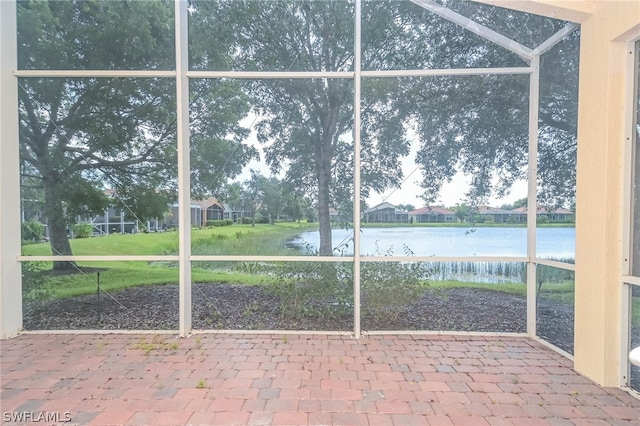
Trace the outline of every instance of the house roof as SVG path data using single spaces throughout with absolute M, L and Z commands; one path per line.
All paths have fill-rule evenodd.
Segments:
M 222 203 L 215 197 L 209 197 L 209 198 L 202 200 L 192 200 L 192 204 L 193 203 L 199 206 L 203 209 L 206 209 L 213 206 L 217 206 L 222 209 L 224 209 L 224 207 Z
M 515 213 L 511 210 L 507 210 L 493 207 L 489 206 L 478 206 L 478 214 L 496 214 L 509 215 Z
M 451 210 L 438 206 L 426 206 L 409 212 L 410 215 L 433 214 L 453 215 L 455 212 Z
M 563 208 L 553 209 L 551 209 L 543 206 L 537 208 L 537 214 L 555 213 L 558 214 L 573 214 L 574 212 L 568 209 Z M 523 214 L 527 213 L 528 209 L 526 206 L 524 206 L 512 210 L 512 212 Z
M 381 210 L 386 209 L 394 209 L 395 213 L 398 214 L 407 213 L 407 211 L 405 210 L 400 209 L 392 204 L 387 202 L 383 202 L 383 203 L 377 205 L 366 210 L 364 213 L 370 213 Z

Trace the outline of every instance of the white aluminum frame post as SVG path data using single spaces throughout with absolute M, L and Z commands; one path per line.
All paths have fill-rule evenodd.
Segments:
M 0 46 L 2 54 L 0 58 L 0 90 L 2 97 L 0 112 L 0 267 L 0 338 L 12 337 L 22 329 L 22 296 L 21 265 L 18 259 L 21 253 L 20 186 L 15 183 L 20 182 L 19 165 L 19 154 L 18 87 L 18 82 L 12 73 L 17 67 L 17 26 L 16 3 L 12 1 L 0 1 Z
M 179 334 L 184 337 L 191 332 L 192 324 L 191 271 L 191 220 L 190 155 L 189 124 L 189 81 L 187 76 L 188 68 L 188 5 L 186 0 L 175 0 L 175 33 L 176 65 L 177 135 L 179 200 Z
M 361 162 L 361 86 L 362 82 L 361 71 L 361 0 L 355 0 L 354 37 L 354 124 L 354 166 L 353 227 L 354 236 L 353 275 L 354 279 L 353 286 L 353 293 L 354 337 L 358 340 L 361 336 L 361 290 L 360 286 L 361 276 L 361 264 L 360 260 L 361 254 L 360 216 L 361 180 L 360 168 Z
M 538 157 L 538 127 L 540 63 L 540 55 L 534 55 L 531 59 L 532 72 L 530 76 L 529 107 L 528 181 L 527 210 L 527 255 L 529 259 L 527 266 L 527 333 L 531 336 L 536 336 L 536 331 L 537 306 L 536 295 L 537 266 L 534 262 L 537 256 L 536 248 L 537 226 L 537 191 Z

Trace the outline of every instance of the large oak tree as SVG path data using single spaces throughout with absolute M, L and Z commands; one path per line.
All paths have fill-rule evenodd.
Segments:
M 528 77 L 518 76 L 482 76 L 475 77 L 371 78 L 363 80 L 361 168 L 363 200 L 371 190 L 382 192 L 402 183 L 401 159 L 409 153 L 411 129 L 419 146 L 417 161 L 422 169 L 425 200 L 430 198 L 459 171 L 473 176 L 468 198 L 480 200 L 494 193 L 504 193 L 513 182 L 526 176 L 527 155 Z M 320 255 L 332 254 L 330 207 L 350 210 L 353 191 L 353 83 L 349 79 L 315 78 L 307 79 L 257 79 L 246 85 L 259 120 L 256 129 L 273 172 L 285 171 L 285 179 L 312 194 L 317 206 L 320 229 Z M 202 26 L 196 37 L 211 40 L 218 34 L 204 29 L 214 22 L 231 37 L 232 61 L 223 69 L 257 71 L 352 71 L 354 64 L 354 2 L 332 0 L 328 1 L 205 1 L 193 3 L 193 21 Z M 500 67 L 527 66 L 526 60 L 412 3 L 391 1 L 363 1 L 362 48 L 362 68 L 368 70 Z M 575 34 L 559 53 L 544 60 L 541 109 L 540 198 L 557 203 L 572 197 L 575 179 L 575 96 L 577 69 L 577 38 Z M 562 27 L 564 22 L 451 0 L 445 4 L 533 48 Z M 211 70 L 211 61 L 220 51 L 205 49 L 193 66 Z
M 44 209 L 54 255 L 72 255 L 66 229 L 79 215 L 86 216 L 103 211 L 109 201 L 104 195 L 105 188 L 114 189 L 118 203 L 129 215 L 141 220 L 162 216 L 176 196 L 177 174 L 175 84 L 172 78 L 20 78 L 19 85 L 20 135 L 21 159 L 30 182 L 40 180 L 44 195 Z M 174 70 L 174 2 L 104 1 L 18 1 L 18 38 L 19 68 L 24 69 L 49 69 L 54 70 L 115 69 Z M 211 192 L 240 172 L 254 152 L 239 143 L 244 131 L 237 125 L 248 110 L 245 96 L 232 83 L 216 80 L 203 80 L 192 83 L 191 116 L 194 194 Z M 72 268 L 72 262 L 54 262 L 54 269 Z

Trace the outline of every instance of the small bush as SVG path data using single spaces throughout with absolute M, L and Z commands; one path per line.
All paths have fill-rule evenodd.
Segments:
M 74 237 L 78 239 L 84 238 L 88 238 L 92 235 L 93 225 L 89 223 L 79 223 L 74 225 L 73 224 L 72 230 L 73 228 Z
M 39 241 L 43 239 L 44 235 L 45 225 L 40 222 L 31 220 L 22 223 L 22 239 L 25 241 Z
M 513 224 L 518 223 L 518 216 L 513 214 L 509 216 L 507 220 L 507 223 Z
M 548 216 L 544 215 L 541 215 L 537 217 L 537 223 L 544 224 L 549 223 L 549 220 Z
M 46 262 L 39 262 L 31 261 L 31 262 L 22 262 L 22 293 L 24 299 L 37 300 L 45 300 L 50 298 L 52 292 L 51 285 L 51 281 L 48 274 Z
M 263 214 L 258 212 L 258 213 L 255 214 L 255 223 L 266 224 L 270 223 L 269 221 L 269 217 L 267 214 Z
M 224 219 L 226 220 L 208 220 L 205 225 L 209 228 L 214 227 L 229 226 L 233 224 L 233 221 L 228 219 Z
M 311 318 L 321 322 L 323 318 L 335 319 L 339 317 L 345 318 L 353 314 L 353 266 L 347 263 L 310 263 L 304 262 L 296 263 L 288 262 L 278 266 L 269 288 L 270 292 L 281 299 L 282 315 L 296 319 Z M 392 322 L 413 303 L 419 300 L 428 285 L 428 279 L 431 273 L 426 264 L 417 262 L 406 263 L 394 262 L 364 263 L 361 270 L 362 310 L 363 315 L 379 323 Z M 405 255 L 412 256 L 411 251 L 405 247 Z M 392 256 L 390 251 L 384 255 Z
M 253 223 L 253 219 L 249 217 L 245 217 L 241 218 L 241 223 L 244 224 L 251 224 Z

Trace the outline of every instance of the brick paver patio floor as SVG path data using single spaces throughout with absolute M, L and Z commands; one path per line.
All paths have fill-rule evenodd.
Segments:
M 195 335 L 188 338 L 154 334 L 59 335 L 24 335 L 1 342 L 1 396 L 3 424 L 50 424 L 70 418 L 67 424 L 96 425 L 225 425 L 242 424 L 265 425 L 453 425 L 640 425 L 640 400 L 620 390 L 600 387 L 573 371 L 569 360 L 533 340 L 522 337 L 498 337 L 446 335 L 418 335 L 370 336 L 357 341 L 347 336 L 304 335 Z

